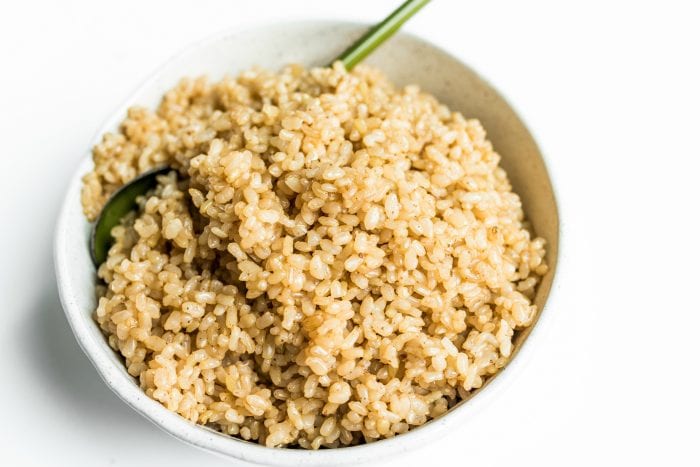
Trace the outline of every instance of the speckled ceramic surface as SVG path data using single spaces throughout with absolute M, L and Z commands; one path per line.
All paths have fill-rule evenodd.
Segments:
M 324 65 L 362 33 L 367 26 L 329 21 L 274 24 L 246 31 L 225 34 L 192 46 L 165 64 L 120 107 L 85 148 L 85 157 L 71 181 L 57 226 L 54 251 L 57 280 L 63 307 L 77 340 L 108 386 L 133 409 L 170 434 L 190 444 L 243 463 L 282 466 L 330 466 L 353 465 L 410 450 L 414 446 L 424 445 L 453 425 L 463 430 L 478 429 L 476 412 L 491 401 L 513 377 L 533 342 L 542 325 L 542 317 L 552 313 L 551 300 L 547 309 L 541 313 L 551 291 L 559 254 L 559 218 L 553 189 L 541 154 L 530 133 L 513 110 L 498 93 L 462 63 L 423 40 L 407 35 L 399 35 L 382 46 L 368 61 L 384 70 L 396 84 L 416 83 L 453 109 L 482 121 L 523 204 L 536 233 L 548 241 L 547 260 L 552 268 L 542 282 L 535 301 L 541 311 L 538 323 L 516 338 L 518 354 L 508 366 L 470 399 L 461 403 L 445 415 L 421 427 L 391 439 L 355 447 L 314 451 L 269 448 L 236 439 L 190 423 L 147 397 L 125 369 L 121 360 L 110 348 L 91 316 L 95 305 L 95 271 L 88 252 L 89 225 L 82 214 L 80 202 L 80 178 L 91 169 L 90 149 L 105 131 L 115 131 L 129 106 L 136 104 L 155 107 L 164 91 L 173 86 L 182 76 L 207 74 L 213 78 L 237 73 L 255 65 L 274 69 L 290 61 L 309 65 Z

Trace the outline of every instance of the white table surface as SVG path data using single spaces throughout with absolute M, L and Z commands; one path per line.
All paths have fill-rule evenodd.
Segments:
M 407 467 L 429 465 L 587 465 L 605 462 L 698 465 L 699 373 L 698 329 L 700 325 L 699 268 L 700 68 L 698 13 L 689 2 L 435 1 L 405 27 L 463 58 L 509 97 L 536 133 L 550 160 L 565 225 L 562 288 L 550 323 L 527 367 L 493 405 L 478 414 L 483 430 L 467 435 L 456 430 L 440 441 L 382 465 Z M 75 342 L 58 301 L 52 262 L 52 236 L 58 208 L 69 177 L 94 133 L 116 106 L 159 64 L 191 42 L 229 28 L 282 19 L 337 18 L 373 21 L 390 11 L 398 0 L 351 1 L 114 1 L 74 0 L 58 2 L 33 0 L 0 3 L 0 132 L 2 139 L 0 182 L 0 316 L 0 466 L 157 466 L 166 458 L 170 467 L 201 465 L 212 467 L 232 464 L 173 440 L 133 412 L 106 388 Z

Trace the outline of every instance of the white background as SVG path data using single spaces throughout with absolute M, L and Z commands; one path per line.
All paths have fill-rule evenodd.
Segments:
M 481 430 L 454 431 L 441 440 L 385 465 L 582 465 L 617 462 L 698 466 L 699 405 L 700 247 L 700 181 L 700 26 L 693 2 L 435 1 L 404 27 L 458 55 L 498 87 L 522 113 L 549 158 L 564 222 L 564 255 L 558 299 L 547 311 L 552 318 L 525 369 L 495 403 L 478 414 Z M 3 1 L 0 7 L 0 317 L 0 464 L 4 466 L 153 466 L 166 457 L 169 466 L 232 465 L 168 437 L 128 408 L 107 389 L 76 344 L 59 305 L 51 255 L 51 241 L 58 208 L 69 177 L 97 128 L 121 101 L 162 62 L 188 44 L 223 30 L 283 19 L 330 18 L 376 21 L 393 8 L 398 0 L 348 1 L 139 1 Z

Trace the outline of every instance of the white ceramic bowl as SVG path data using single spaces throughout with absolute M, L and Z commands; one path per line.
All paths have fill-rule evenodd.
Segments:
M 512 377 L 531 344 L 522 345 L 532 330 L 539 330 L 541 323 L 518 336 L 516 343 L 518 354 L 510 364 L 470 399 L 461 403 L 443 416 L 409 432 L 391 439 L 353 447 L 312 451 L 293 449 L 273 449 L 227 436 L 189 422 L 147 397 L 127 372 L 121 360 L 110 348 L 91 316 L 95 306 L 95 272 L 88 250 L 90 226 L 82 214 L 80 202 L 81 177 L 92 169 L 90 149 L 106 131 L 115 131 L 129 106 L 136 104 L 155 107 L 163 94 L 183 76 L 207 74 L 213 78 L 237 73 L 254 65 L 275 69 L 286 63 L 296 62 L 308 65 L 321 65 L 327 63 L 363 32 L 367 25 L 327 21 L 274 24 L 218 36 L 190 47 L 169 61 L 131 95 L 100 130 L 93 141 L 85 149 L 86 153 L 69 186 L 57 227 L 55 242 L 55 264 L 61 300 L 68 320 L 79 343 L 108 386 L 131 407 L 168 433 L 192 445 L 232 459 L 258 464 L 284 466 L 332 466 L 349 465 L 406 451 L 413 446 L 424 445 L 449 427 L 460 426 L 460 430 L 478 429 L 473 420 L 476 411 L 487 403 Z M 525 210 L 537 233 L 548 241 L 547 261 L 552 267 L 539 289 L 536 302 L 542 310 L 551 289 L 558 257 L 559 223 L 554 193 L 543 159 L 531 135 L 511 107 L 494 89 L 458 60 L 419 38 L 401 33 L 385 44 L 368 59 L 369 63 L 380 66 L 396 84 L 416 83 L 456 110 L 482 121 L 496 149 L 503 157 L 502 164 L 508 172 L 515 190 L 521 195 Z

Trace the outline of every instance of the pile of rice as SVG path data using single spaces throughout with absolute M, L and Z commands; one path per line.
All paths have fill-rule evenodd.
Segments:
M 269 446 L 336 447 L 372 441 L 402 433 L 442 414 L 502 368 L 513 351 L 513 333 L 531 324 L 537 312 L 532 300 L 539 280 L 546 271 L 544 241 L 529 234 L 520 202 L 479 122 L 452 111 L 414 86 L 397 89 L 378 71 L 363 65 L 348 73 L 338 64 L 331 69 L 288 66 L 277 73 L 256 69 L 212 84 L 204 78 L 186 79 L 166 94 L 157 112 L 132 107 L 118 134 L 107 134 L 94 149 L 95 170 L 84 178 L 82 201 L 87 218 L 93 220 L 112 191 L 148 168 L 170 164 L 177 172 L 161 177 L 156 191 L 140 201 L 140 209 L 112 231 L 117 239 L 98 275 L 107 285 L 98 289 L 97 322 L 147 395 L 191 421 Z

